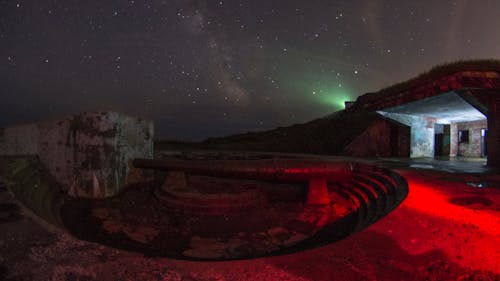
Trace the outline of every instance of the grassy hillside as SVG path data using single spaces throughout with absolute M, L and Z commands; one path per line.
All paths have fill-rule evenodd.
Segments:
M 413 78 L 382 89 L 376 92 L 366 94 L 359 97 L 358 99 L 369 100 L 375 100 L 385 96 L 395 94 L 430 82 L 440 77 L 464 71 L 493 71 L 500 72 L 500 60 L 488 59 L 484 59 L 482 60 L 463 60 L 445 64 L 439 65 Z
M 156 143 L 156 150 L 167 149 L 171 149 L 175 150 L 184 149 L 203 149 L 226 150 L 270 151 L 275 152 L 315 153 L 322 154 L 340 154 L 344 147 L 348 144 L 369 125 L 375 120 L 376 114 L 372 112 L 346 113 L 346 111 L 340 111 L 329 116 L 301 124 L 297 124 L 287 127 L 282 127 L 272 130 L 260 132 L 252 132 L 225 137 L 208 139 L 200 143 L 189 143 L 166 141 Z

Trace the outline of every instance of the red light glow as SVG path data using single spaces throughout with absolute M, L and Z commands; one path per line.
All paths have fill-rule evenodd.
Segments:
M 399 171 L 407 179 L 410 191 L 407 198 L 400 207 L 411 209 L 417 216 L 407 218 L 414 221 L 416 225 L 423 223 L 426 229 L 431 228 L 431 232 L 426 237 L 441 236 L 439 245 L 416 240 L 410 230 L 400 237 L 408 238 L 400 240 L 401 246 L 411 254 L 418 254 L 435 249 L 443 250 L 451 260 L 464 267 L 476 270 L 488 270 L 500 274 L 500 213 L 495 206 L 500 206 L 500 192 L 497 188 L 477 189 L 467 186 L 464 176 L 453 179 L 449 177 L 445 178 L 442 174 L 427 172 L 425 176 L 417 175 L 415 171 Z M 430 217 L 429 222 L 422 222 L 418 220 L 418 215 L 425 215 Z M 393 230 L 402 234 L 403 230 Z M 468 202 L 467 198 L 477 199 Z M 484 198 L 479 202 L 477 198 Z M 464 202 L 463 204 L 457 204 L 457 202 Z M 462 201 L 456 199 L 462 197 Z

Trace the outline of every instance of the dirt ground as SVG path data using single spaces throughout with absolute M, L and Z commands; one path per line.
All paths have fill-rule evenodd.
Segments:
M 160 258 L 149 258 L 137 253 L 128 252 L 92 243 L 77 240 L 61 230 L 50 226 L 19 205 L 4 185 L 0 185 L 0 280 L 316 280 L 500 280 L 500 176 L 496 174 L 473 175 L 410 169 L 397 170 L 408 180 L 410 191 L 408 197 L 397 209 L 373 225 L 338 242 L 318 248 L 288 255 L 236 261 L 212 262 L 199 262 Z

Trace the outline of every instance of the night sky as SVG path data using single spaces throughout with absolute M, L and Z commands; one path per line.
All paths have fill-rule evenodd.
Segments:
M 409 1 L 355 0 L 347 1 L 264 0 L 242 1 L 201 1 L 189 0 L 115 1 L 39 0 L 25 1 L 3 0 L 0 4 L 0 126 L 62 116 L 89 110 L 111 110 L 154 120 L 157 138 L 188 140 L 268 129 L 300 123 L 329 114 L 342 108 L 343 102 L 412 77 L 437 64 L 468 58 L 498 58 L 500 54 L 500 0 L 457 1 L 437 0 Z

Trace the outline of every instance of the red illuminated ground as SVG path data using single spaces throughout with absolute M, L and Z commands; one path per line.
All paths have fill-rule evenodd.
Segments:
M 400 207 L 370 227 L 339 242 L 315 249 L 289 255 L 249 260 L 221 262 L 196 262 L 176 260 L 165 258 L 148 258 L 136 253 L 130 253 L 95 244 L 78 241 L 57 230 L 50 232 L 31 219 L 1 220 L 0 229 L 0 279 L 13 280 L 500 280 L 500 175 L 488 174 L 477 176 L 429 171 L 404 169 L 399 171 L 408 181 L 410 189 L 408 197 Z M 0 194 L 0 204 L 5 207 L 13 199 L 4 189 Z M 488 187 L 480 188 L 469 186 L 467 182 L 486 182 Z M 14 214 L 16 210 L 6 211 L 2 208 L 1 219 Z

